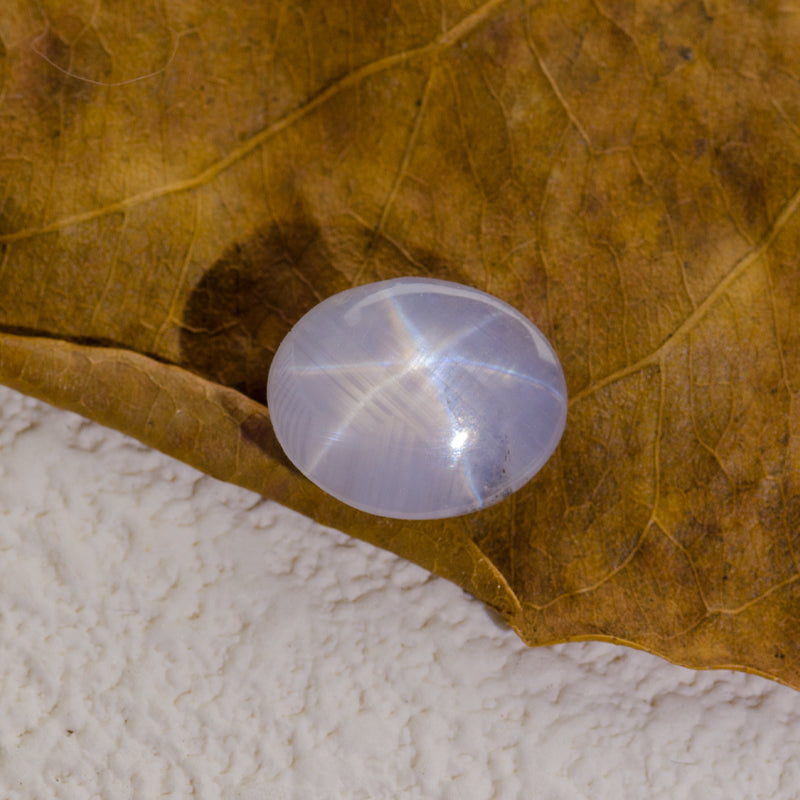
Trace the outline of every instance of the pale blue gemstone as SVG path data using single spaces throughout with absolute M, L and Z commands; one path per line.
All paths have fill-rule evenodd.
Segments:
M 331 495 L 356 508 L 382 516 L 411 519 L 440 518 L 468 513 L 496 503 L 524 485 L 548 460 L 561 438 L 567 414 L 566 382 L 557 355 L 541 331 L 513 307 L 495 297 L 468 286 L 433 279 L 401 278 L 357 287 L 326 299 L 301 318 L 282 342 L 271 365 L 267 389 L 268 406 L 276 435 L 287 456 L 304 475 Z

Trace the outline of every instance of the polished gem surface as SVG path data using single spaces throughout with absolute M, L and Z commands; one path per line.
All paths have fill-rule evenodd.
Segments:
M 547 462 L 562 436 L 567 412 L 566 384 L 558 358 L 544 335 L 516 309 L 493 296 L 464 285 L 434 279 L 400 278 L 357 287 L 326 299 L 300 319 L 280 345 L 270 369 L 266 396 L 275 433 L 287 456 L 302 473 L 327 492 L 353 507 L 382 516 L 412 519 L 441 518 L 476 511 L 501 500 L 524 485 Z

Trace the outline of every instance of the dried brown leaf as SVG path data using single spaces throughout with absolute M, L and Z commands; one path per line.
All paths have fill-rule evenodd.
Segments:
M 136 5 L 14 1 L 0 20 L 0 380 L 124 431 L 220 478 L 241 484 L 443 574 L 497 609 L 529 644 L 595 637 L 641 647 L 688 666 L 748 669 L 800 688 L 800 588 L 796 552 L 800 544 L 800 103 L 800 17 L 789 7 L 703 3 L 368 2 L 287 4 L 148 0 Z M 553 460 L 528 486 L 495 508 L 454 520 L 412 523 L 370 517 L 345 507 L 310 485 L 285 461 L 274 439 L 263 400 L 272 353 L 296 319 L 322 298 L 353 285 L 411 273 L 461 281 L 506 298 L 545 330 L 562 357 L 571 397 L 566 435 Z

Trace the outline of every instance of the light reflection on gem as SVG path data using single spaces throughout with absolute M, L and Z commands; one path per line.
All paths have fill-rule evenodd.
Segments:
M 465 430 L 459 430 L 453 437 L 450 442 L 450 448 L 456 458 L 468 440 L 470 434 Z

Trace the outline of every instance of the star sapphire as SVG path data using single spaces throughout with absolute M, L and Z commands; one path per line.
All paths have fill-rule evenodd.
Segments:
M 554 350 L 540 330 L 513 307 L 495 297 L 468 286 L 433 279 L 401 278 L 356 287 L 326 299 L 298 321 L 278 348 L 268 375 L 267 399 L 275 434 L 288 457 L 303 474 L 330 494 L 358 509 L 389 517 L 413 519 L 440 518 L 472 512 L 496 503 L 525 484 L 548 460 L 560 440 L 566 420 L 567 396 L 564 375 Z

